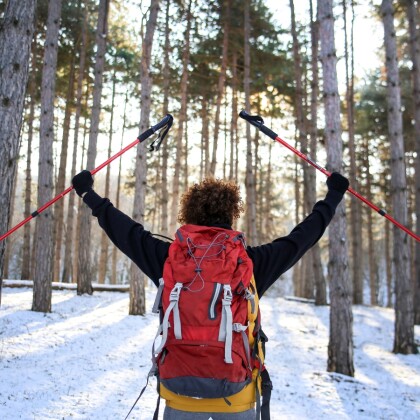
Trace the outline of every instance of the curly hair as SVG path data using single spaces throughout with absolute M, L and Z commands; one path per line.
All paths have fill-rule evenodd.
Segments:
M 178 221 L 182 224 L 191 224 L 209 226 L 217 224 L 227 224 L 231 226 L 234 220 L 240 218 L 240 213 L 244 211 L 244 207 L 240 192 L 239 186 L 233 182 L 210 177 L 203 179 L 200 183 L 196 183 L 192 186 L 182 195 L 178 217 Z

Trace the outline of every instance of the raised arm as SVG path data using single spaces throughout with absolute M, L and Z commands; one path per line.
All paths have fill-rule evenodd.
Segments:
M 334 215 L 336 209 L 349 185 L 348 179 L 337 173 L 333 173 L 327 180 L 328 191 L 325 198 L 317 202 L 314 206 L 311 213 L 286 236 L 277 239 L 270 243 L 264 245 L 253 247 L 248 247 L 247 251 L 254 264 L 254 272 L 259 296 L 262 296 L 269 287 L 285 272 L 289 269 L 321 238 Z
M 93 178 L 90 172 L 85 170 L 80 173 L 73 178 L 72 183 L 76 192 L 92 210 L 92 215 L 98 219 L 99 224 L 114 244 L 126 255 L 157 285 L 160 277 L 162 277 L 164 263 L 168 255 L 169 243 L 153 237 L 150 232 L 144 229 L 143 225 L 137 222 L 113 206 L 109 199 L 100 197 L 93 189 Z

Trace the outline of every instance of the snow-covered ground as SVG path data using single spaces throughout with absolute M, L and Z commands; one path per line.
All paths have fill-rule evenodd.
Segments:
M 150 365 L 150 352 L 158 321 L 157 317 L 149 311 L 145 317 L 128 315 L 128 293 L 96 292 L 91 296 L 77 296 L 74 290 L 53 291 L 52 313 L 47 314 L 31 312 L 32 288 L 6 288 L 3 292 L 0 314 L 0 420 L 89 419 L 124 419 L 144 384 Z M 261 303 L 264 329 L 269 338 L 267 346 L 267 363 L 274 385 L 271 405 L 272 419 L 420 419 L 420 355 L 406 356 L 392 354 L 394 312 L 388 309 L 354 306 L 354 358 L 356 373 L 354 378 L 326 372 L 328 335 L 328 307 L 319 307 L 282 298 L 264 297 Z M 129 419 L 150 420 L 156 404 L 155 384 L 154 379 Z M 420 329 L 416 326 L 416 340 L 420 342 Z M 148 301 L 150 307 L 154 297 L 151 289 Z

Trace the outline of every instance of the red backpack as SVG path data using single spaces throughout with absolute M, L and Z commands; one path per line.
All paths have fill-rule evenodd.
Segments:
M 160 301 L 161 322 L 157 337 L 161 335 L 161 341 L 158 347 L 153 349 L 159 380 L 163 386 L 178 395 L 197 398 L 227 398 L 239 392 L 248 384 L 256 377 L 255 370 L 261 371 L 263 367 L 263 356 L 256 337 L 260 337 L 258 299 L 253 278 L 253 264 L 247 253 L 243 234 L 232 230 L 192 225 L 184 225 L 177 232 L 175 240 L 170 247 L 159 289 L 154 311 Z
M 240 412 L 256 406 L 256 417 L 265 420 L 270 420 L 269 404 L 272 386 L 269 375 L 264 366 L 265 343 L 267 339 L 260 326 L 259 301 L 253 275 L 253 264 L 246 251 L 244 235 L 240 232 L 226 229 L 193 225 L 184 225 L 177 231 L 175 239 L 170 247 L 153 309 L 154 313 L 160 313 L 160 323 L 152 351 L 153 367 L 149 373 L 147 382 L 128 414 L 126 420 L 145 390 L 150 377 L 156 375 L 158 379 L 158 391 L 170 407 L 191 412 Z M 159 398 L 153 419 L 158 420 Z

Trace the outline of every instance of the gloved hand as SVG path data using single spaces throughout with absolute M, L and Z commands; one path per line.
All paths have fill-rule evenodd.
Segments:
M 345 193 L 349 186 L 349 182 L 347 178 L 337 172 L 333 172 L 327 179 L 326 182 L 328 189 L 337 191 L 343 194 Z
M 93 178 L 89 170 L 83 170 L 78 174 L 74 176 L 72 180 L 72 184 L 77 194 L 81 197 L 87 192 L 91 190 L 93 186 L 94 182 Z

